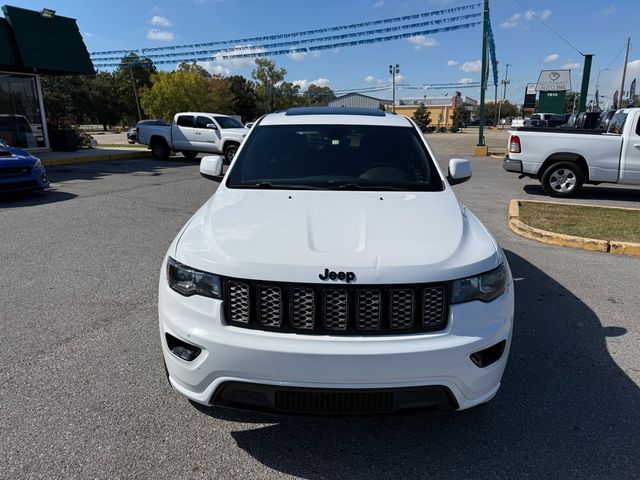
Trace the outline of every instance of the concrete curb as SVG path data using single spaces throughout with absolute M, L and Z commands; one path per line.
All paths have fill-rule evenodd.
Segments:
M 640 243 L 623 242 L 611 240 L 603 240 L 562 234 L 539 229 L 526 224 L 520 220 L 519 210 L 521 202 L 538 203 L 553 203 L 555 202 L 532 201 L 514 199 L 510 201 L 508 215 L 508 222 L 510 229 L 518 235 L 544 243 L 597 252 L 619 254 L 633 256 L 640 256 Z M 595 206 L 597 208 L 619 208 L 629 210 L 639 210 L 637 209 L 621 207 Z M 564 205 L 573 205 L 586 206 L 581 204 L 572 204 L 561 203 Z
M 74 156 L 72 152 L 68 157 L 52 159 L 40 159 L 45 167 L 51 167 L 72 164 L 87 163 L 117 160 L 140 158 L 147 158 L 152 156 L 151 151 L 144 150 L 139 152 L 133 152 L 111 153 L 93 156 L 81 155 Z

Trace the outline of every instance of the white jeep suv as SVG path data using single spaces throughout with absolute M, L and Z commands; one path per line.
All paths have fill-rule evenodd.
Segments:
M 174 239 L 163 263 L 159 287 L 159 318 L 162 348 L 171 386 L 185 397 L 202 404 L 292 414 L 364 414 L 447 407 L 462 410 L 491 400 L 499 388 L 510 345 L 514 307 L 513 282 L 507 261 L 500 247 L 476 217 L 457 200 L 450 185 L 467 180 L 472 174 L 469 160 L 452 159 L 446 177 L 435 162 L 433 152 L 416 125 L 406 117 L 367 109 L 300 108 L 264 116 L 252 129 L 223 179 L 221 156 L 205 157 L 200 164 L 203 176 L 222 181 L 216 192 L 194 215 Z

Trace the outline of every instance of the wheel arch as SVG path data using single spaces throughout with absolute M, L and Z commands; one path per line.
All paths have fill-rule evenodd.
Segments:
M 572 162 L 577 164 L 580 168 L 583 174 L 585 182 L 589 180 L 589 172 L 588 165 L 585 158 L 581 154 L 570 152 L 559 152 L 551 155 L 544 161 L 541 167 L 538 171 L 538 178 L 540 179 L 546 170 L 552 165 L 559 162 Z

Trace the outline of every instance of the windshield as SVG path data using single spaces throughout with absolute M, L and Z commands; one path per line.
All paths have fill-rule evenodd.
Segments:
M 255 126 L 235 161 L 227 182 L 229 188 L 331 189 L 358 190 L 388 190 L 441 191 L 444 187 L 437 171 L 423 143 L 413 127 L 397 127 L 354 125 L 282 125 L 282 126 Z
M 239 121 L 232 117 L 214 117 L 221 129 L 234 128 L 245 128 Z

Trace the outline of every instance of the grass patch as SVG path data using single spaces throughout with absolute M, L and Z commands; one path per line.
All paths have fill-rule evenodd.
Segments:
M 520 204 L 520 218 L 524 223 L 537 228 L 563 234 L 599 239 L 640 243 L 640 211 L 611 208 L 604 208 L 593 206 L 580 206 L 550 203 L 524 202 Z

